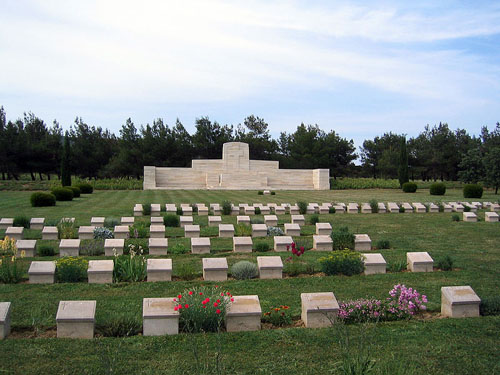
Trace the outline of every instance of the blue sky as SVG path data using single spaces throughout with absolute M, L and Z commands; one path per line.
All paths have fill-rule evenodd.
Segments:
M 0 6 L 0 101 L 12 121 L 21 116 L 30 110 L 50 124 L 56 118 L 67 129 L 78 115 L 90 124 L 107 128 L 116 133 L 129 116 L 139 126 L 161 116 L 170 125 L 178 117 L 191 133 L 197 117 L 205 116 L 224 124 L 238 124 L 251 113 L 262 117 L 269 123 L 272 134 L 277 137 L 281 131 L 293 132 L 299 123 L 316 124 L 327 131 L 332 129 L 360 146 L 363 140 L 390 131 L 416 136 L 426 126 L 448 121 L 452 128 L 464 128 L 476 135 L 484 125 L 492 128 L 500 118 L 500 2 L 421 1 L 415 2 L 387 1 L 219 1 L 145 1 L 1 0 Z

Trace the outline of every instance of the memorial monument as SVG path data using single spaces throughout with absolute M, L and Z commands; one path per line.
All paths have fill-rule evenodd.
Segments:
M 212 160 L 192 160 L 192 168 L 162 167 L 144 166 L 144 190 L 161 189 L 200 189 L 223 190 L 329 190 L 329 169 L 314 169 L 310 170 L 298 169 L 279 169 L 279 161 L 255 160 L 249 160 L 249 145 L 241 142 L 224 143 L 222 159 Z

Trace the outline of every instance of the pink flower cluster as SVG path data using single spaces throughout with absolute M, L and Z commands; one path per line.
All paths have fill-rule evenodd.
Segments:
M 398 284 L 393 287 L 393 288 L 389 293 L 390 297 L 387 298 L 388 309 L 390 313 L 395 314 L 399 316 L 410 316 L 415 315 L 418 311 L 427 309 L 424 303 L 427 303 L 427 297 L 424 295 L 422 295 L 412 288 L 408 288 L 404 285 Z
M 293 260 L 293 256 L 300 257 L 305 252 L 305 248 L 302 246 L 299 248 L 298 249 L 296 245 L 293 241 L 291 245 L 287 245 L 287 251 L 290 251 L 291 249 L 292 254 L 293 255 L 286 260 L 290 261 Z

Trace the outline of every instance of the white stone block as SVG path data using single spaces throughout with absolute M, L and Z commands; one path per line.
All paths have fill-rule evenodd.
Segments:
M 150 223 L 153 225 L 163 225 L 164 221 L 163 217 L 159 216 L 160 217 L 156 217 L 152 216 L 150 219 Z
M 332 251 L 333 249 L 333 242 L 330 236 L 328 235 L 313 235 L 313 250 L 322 251 Z
M 499 215 L 495 212 L 485 212 L 485 221 L 488 222 L 498 222 L 499 220 Z
M 60 239 L 59 250 L 59 255 L 60 257 L 67 256 L 71 256 L 75 257 L 79 255 L 80 239 L 62 239 L 61 241 Z
M 251 253 L 253 248 L 253 242 L 251 237 L 234 237 L 233 240 L 233 251 L 236 252 L 240 252 Z
M 189 216 L 180 216 L 180 227 L 183 228 L 186 226 L 184 225 L 192 225 L 193 223 L 193 217 Z
M 332 227 L 330 223 L 316 223 L 316 234 L 319 235 L 324 235 L 329 236 L 332 232 Z
M 490 206 L 490 211 L 495 212 L 500 212 L 500 204 L 492 203 Z
M 269 190 L 264 190 L 263 193 L 263 195 L 271 195 L 271 191 Z
M 166 213 L 172 214 L 176 214 L 177 212 L 177 206 L 174 204 L 167 204 L 165 205 L 166 209 Z
M 388 209 L 389 213 L 399 213 L 399 206 L 394 202 L 388 202 Z
M 291 215 L 291 223 L 301 225 L 299 226 L 305 225 L 305 220 L 304 216 L 299 214 L 300 215 Z
M 166 238 L 149 238 L 149 255 L 165 255 L 167 254 L 168 246 L 168 239 Z
M 464 212 L 464 206 L 462 204 L 458 204 L 458 203 L 454 205 L 452 205 L 452 208 L 454 212 L 458 212 L 460 213 Z
M 141 204 L 135 204 L 133 211 L 133 216 L 135 217 L 139 217 L 143 216 L 143 205 Z
M 172 259 L 156 259 L 149 258 L 147 261 L 147 282 L 168 281 L 172 281 Z
M 30 229 L 37 230 L 43 230 L 44 225 L 45 221 L 45 218 L 31 218 L 30 223 Z
M 161 205 L 159 204 L 151 204 L 151 216 L 160 216 L 161 209 Z
M 203 272 L 203 276 L 204 280 L 209 281 L 223 281 L 227 280 L 228 263 L 226 258 L 203 258 L 202 260 Z
M 114 264 L 113 260 L 89 260 L 88 268 L 87 272 L 88 276 L 88 283 L 95 284 L 105 284 L 113 282 L 113 272 Z
M 319 212 L 319 206 L 315 205 L 308 204 L 310 205 L 307 206 L 306 213 L 309 214 L 314 214 L 318 213 L 317 210 L 317 208 Z
M 366 234 L 356 234 L 355 237 L 355 251 L 370 251 L 371 249 L 371 241 L 370 237 Z
M 229 238 L 234 237 L 235 230 L 233 224 L 219 224 L 219 237 L 227 237 Z
M 8 227 L 5 232 L 5 236 L 9 237 L 11 239 L 18 240 L 22 240 L 23 238 L 24 227 Z
M 302 312 L 301 316 L 302 320 L 307 328 L 321 328 L 331 326 L 336 319 L 339 309 L 339 305 L 333 293 L 331 292 L 324 292 L 322 293 L 301 293 Z
M 24 257 L 35 257 L 36 255 L 36 244 L 37 240 L 18 240 L 17 239 L 16 244 L 18 250 L 17 255 L 17 257 L 22 257 L 24 251 Z
M 96 227 L 104 227 L 105 217 L 92 217 L 91 220 L 91 226 Z
M 118 239 L 114 238 L 116 239 L 105 239 L 104 246 L 105 256 L 114 256 L 116 252 L 117 255 L 122 255 L 124 247 L 125 239 L 121 238 L 122 239 Z
M 181 204 L 182 214 L 184 216 L 192 216 L 193 214 L 193 208 L 189 205 L 185 204 Z
M 404 213 L 413 213 L 414 211 L 414 209 L 409 203 L 405 202 L 401 205 L 404 209 Z
M 439 206 L 433 203 L 430 203 L 429 206 L 429 212 L 432 213 L 438 213 L 439 211 Z
M 288 212 L 292 215 L 299 215 L 300 213 L 300 211 L 298 205 L 295 204 L 293 205 L 288 206 Z
M 165 225 L 160 225 L 154 224 L 156 225 L 150 225 L 150 238 L 165 238 Z
M 344 214 L 345 212 L 345 207 L 341 205 L 333 205 L 336 214 Z
M 269 215 L 271 212 L 271 210 L 269 206 L 265 205 L 262 205 L 259 207 L 261 211 L 262 216 L 263 215 Z
M 193 238 L 200 237 L 200 226 L 198 225 L 184 225 L 185 237 L 188 238 Z
M 287 247 L 290 247 L 293 242 L 293 240 L 291 236 L 274 236 L 274 251 L 282 252 L 287 251 Z
M 174 302 L 174 298 L 143 298 L 143 336 L 153 336 L 174 335 L 179 333 L 179 312 L 174 309 L 179 303 Z
M 347 206 L 347 213 L 352 214 L 357 214 L 359 211 L 359 205 L 356 203 L 349 203 Z
M 466 222 L 477 222 L 478 219 L 476 214 L 472 212 L 463 212 L 463 221 Z
M 378 205 L 378 212 L 381 213 L 386 213 L 387 211 L 387 209 L 384 203 L 380 202 L 376 205 Z
M 236 216 L 240 214 L 241 212 L 239 207 L 237 206 L 232 205 L 231 211 L 231 215 L 234 216 Z
M 264 218 L 265 224 L 268 226 L 277 227 L 278 223 L 278 217 L 275 215 L 265 215 Z
M 255 215 L 255 207 L 251 206 L 245 206 L 244 209 L 244 214 L 247 215 Z
M 252 224 L 252 237 L 263 237 L 267 236 L 267 226 L 264 224 Z
M 83 240 L 87 240 L 95 238 L 94 237 L 93 233 L 95 228 L 94 226 L 80 226 L 78 231 L 79 239 Z
M 0 302 L 0 340 L 5 338 L 10 334 L 11 312 L 11 302 Z
M 378 274 L 385 274 L 387 265 L 385 260 L 381 253 L 364 253 L 363 255 L 362 253 L 364 266 L 365 267 L 364 272 L 365 275 Z
M 133 217 L 121 217 L 121 225 L 123 225 L 132 226 L 135 222 L 135 218 Z
M 208 226 L 211 227 L 218 227 L 222 222 L 221 216 L 209 216 L 208 219 Z
M 258 256 L 257 260 L 259 271 L 259 277 L 262 279 L 281 279 L 282 275 L 283 265 L 281 257 L 277 256 Z
M 285 207 L 280 206 L 276 206 L 274 210 L 274 213 L 277 215 L 283 215 L 287 212 L 286 211 Z
M 29 278 L 29 284 L 53 284 L 55 281 L 55 276 L 56 266 L 55 262 L 51 261 L 32 261 L 29 268 L 28 272 Z
M 196 206 L 197 208 L 198 216 L 207 216 L 209 212 L 208 206 L 207 208 L 205 205 L 206 204 L 197 204 Z
M 479 317 L 479 307 L 481 300 L 470 286 L 454 286 L 450 287 L 441 287 L 441 315 L 453 318 Z
M 96 300 L 91 301 L 60 301 L 56 317 L 57 327 L 57 338 L 83 338 L 90 339 L 94 337 L 95 314 L 96 304 Z
M 448 204 L 443 204 L 443 212 L 448 213 L 452 212 L 453 210 L 452 206 Z
M 42 240 L 57 240 L 58 238 L 58 228 L 55 226 L 44 226 L 44 227 L 42 230 Z
M 301 229 L 299 224 L 293 223 L 285 223 L 284 226 L 284 233 L 290 236 L 297 236 L 297 237 L 301 235 Z
M 0 220 L 0 230 L 5 230 L 9 227 L 12 227 L 13 225 L 14 219 L 12 218 L 3 218 L 1 219 Z
M 121 225 L 119 226 L 115 226 L 114 231 L 114 235 L 115 239 L 128 239 L 130 235 L 129 226 L 127 225 Z
M 427 211 L 426 206 L 421 203 L 417 202 L 413 202 L 412 205 L 416 213 L 426 213 Z
M 211 211 L 213 215 L 221 215 L 221 209 L 219 204 L 210 204 L 210 211 Z
M 412 272 L 433 272 L 433 260 L 427 252 L 407 252 L 407 269 Z
M 321 205 L 320 207 L 319 205 L 318 212 L 320 214 L 328 214 L 329 212 L 330 206 L 325 205 Z
M 191 252 L 194 254 L 205 254 L 210 253 L 210 238 L 206 237 L 203 237 L 199 238 L 191 238 Z
M 251 224 L 250 217 L 248 216 L 244 216 L 238 215 L 237 218 L 237 224 L 242 224 L 249 225 Z
M 370 205 L 371 204 L 365 203 L 364 202 L 361 206 L 361 213 L 368 214 L 372 213 L 372 209 Z
M 229 305 L 226 312 L 226 332 L 256 331 L 261 329 L 261 320 L 262 312 L 259 299 L 257 295 L 247 295 L 245 296 L 233 296 L 233 301 Z

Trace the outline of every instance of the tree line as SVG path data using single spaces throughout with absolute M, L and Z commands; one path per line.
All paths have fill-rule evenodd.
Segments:
M 84 178 L 115 177 L 141 178 L 144 165 L 179 167 L 190 167 L 192 159 L 221 159 L 223 143 L 233 141 L 249 143 L 251 158 L 259 160 L 279 160 L 281 168 L 328 168 L 333 178 L 345 176 L 361 176 L 379 178 L 397 178 L 400 165 L 402 142 L 405 138 L 404 134 L 387 133 L 364 141 L 358 156 L 353 141 L 342 137 L 333 130 L 327 132 L 314 125 L 299 124 L 294 132 L 281 132 L 277 140 L 271 136 L 268 123 L 262 118 L 250 115 L 239 125 L 223 125 L 206 117 L 196 119 L 195 132 L 191 135 L 178 119 L 173 125 L 168 125 L 160 118 L 149 124 L 136 126 L 129 117 L 117 135 L 101 127 L 88 124 L 79 116 L 65 133 L 56 120 L 50 126 L 32 113 L 26 113 L 22 119 L 7 122 L 5 109 L 0 106 L 0 171 L 3 179 L 18 179 L 21 174 L 28 173 L 32 178 L 49 179 L 52 174 L 59 177 L 64 150 L 64 139 L 67 138 L 70 151 L 65 162 L 73 174 Z M 470 135 L 463 129 L 451 130 L 448 125 L 440 124 L 433 127 L 426 126 L 420 134 L 404 142 L 408 156 L 408 171 L 410 179 L 435 180 L 465 180 L 492 181 L 487 175 L 492 163 L 498 160 L 500 140 L 500 124 L 491 132 L 485 126 L 479 136 Z M 474 173 L 464 173 L 476 162 L 482 166 Z M 360 166 L 353 163 L 359 156 L 361 161 Z

